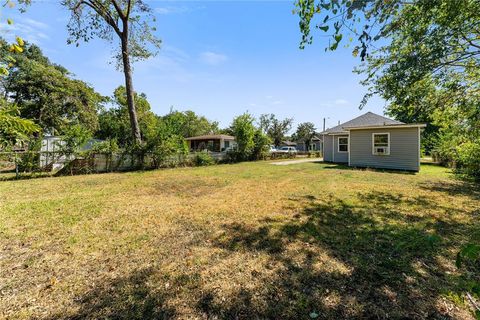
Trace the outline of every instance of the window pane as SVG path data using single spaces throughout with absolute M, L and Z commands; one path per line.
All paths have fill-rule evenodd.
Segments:
M 348 144 L 348 138 L 339 138 L 339 144 Z
M 374 135 L 374 141 L 375 145 L 388 145 L 388 136 L 387 134 L 383 134 L 381 135 Z
M 348 151 L 348 145 L 346 144 L 342 144 L 340 145 L 339 146 L 339 151 L 346 152 Z

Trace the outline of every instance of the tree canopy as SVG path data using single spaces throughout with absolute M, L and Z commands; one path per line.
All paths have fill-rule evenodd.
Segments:
M 160 41 L 154 34 L 155 28 L 154 24 L 155 18 L 149 6 L 143 0 L 63 0 L 62 4 L 71 11 L 71 19 L 67 27 L 70 37 L 67 43 L 74 43 L 78 46 L 81 41 L 87 42 L 96 37 L 116 44 L 115 56 L 118 62 L 117 66 L 123 70 L 125 80 L 126 98 L 132 136 L 136 144 L 142 144 L 142 136 L 136 113 L 132 71 L 131 63 L 136 60 L 146 59 L 155 54 L 160 46 Z
M 281 120 L 277 118 L 274 114 L 264 114 L 260 116 L 259 123 L 260 127 L 263 131 L 272 141 L 275 146 L 279 146 L 282 142 L 287 134 L 290 130 L 292 126 L 293 120 L 292 118 L 288 118 Z
M 311 28 L 313 24 L 330 39 L 325 50 L 337 50 L 341 42 L 352 48 L 352 54 L 361 58 L 361 64 L 355 71 L 364 75 L 363 83 L 367 88 L 365 98 L 359 103 L 362 108 L 371 96 L 378 95 L 387 101 L 386 113 L 404 122 L 427 122 L 427 128 L 423 134 L 424 151 L 437 153 L 448 162 L 454 163 L 457 169 L 470 168 L 466 171 L 480 179 L 480 163 L 472 161 L 480 148 L 480 134 L 477 129 L 480 125 L 480 0 L 418 0 L 408 1 L 394 0 L 390 1 L 378 0 L 355 1 L 339 0 L 297 0 L 295 12 L 300 16 L 300 28 L 302 33 L 301 48 L 314 40 Z
M 6 99 L 17 106 L 21 117 L 32 120 L 42 128 L 44 132 L 56 133 L 61 134 L 71 125 L 80 124 L 92 132 L 96 130 L 98 126 L 97 111 L 101 106 L 105 99 L 90 86 L 84 82 L 76 79 L 64 67 L 51 63 L 48 58 L 44 56 L 40 48 L 33 44 L 25 44 L 25 51 L 21 54 L 12 54 L 15 60 L 8 75 L 0 81 L 0 90 Z M 6 42 L 2 39 L 0 45 L 3 49 Z
M 295 140 L 302 140 L 308 148 L 308 146 L 310 146 L 312 140 L 316 133 L 316 129 L 314 124 L 310 122 L 305 122 L 299 124 L 293 136 Z

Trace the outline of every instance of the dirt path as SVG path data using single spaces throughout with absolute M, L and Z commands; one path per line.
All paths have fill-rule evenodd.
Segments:
M 304 158 L 306 159 L 290 160 L 274 162 L 269 163 L 271 164 L 276 165 L 288 165 L 301 163 L 314 162 L 319 162 L 323 161 L 323 158 Z

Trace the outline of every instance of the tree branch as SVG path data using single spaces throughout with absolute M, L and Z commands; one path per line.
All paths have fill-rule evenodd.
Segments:
M 120 37 L 121 33 L 121 32 L 116 23 L 116 22 L 110 14 L 107 8 L 104 7 L 103 4 L 96 2 L 92 2 L 96 0 L 81 0 L 76 7 L 78 8 L 82 3 L 90 7 L 91 8 L 105 20 L 114 30 Z M 101 7 L 97 6 L 100 5 Z
M 114 6 L 116 10 L 119 15 L 119 17 L 123 20 L 121 21 L 125 21 L 127 17 L 124 14 L 121 8 L 116 1 L 117 0 L 110 0 Z

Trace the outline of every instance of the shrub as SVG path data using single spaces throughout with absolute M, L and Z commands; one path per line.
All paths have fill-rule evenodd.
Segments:
M 467 141 L 463 142 L 457 141 L 442 141 L 434 152 L 435 159 L 440 161 L 440 163 L 452 167 L 455 173 L 462 175 L 477 181 L 480 181 L 480 141 Z
M 39 152 L 41 148 L 41 144 L 42 140 L 41 138 L 36 138 L 29 140 L 28 147 L 28 152 L 21 154 L 17 160 L 19 171 L 24 172 L 31 172 L 39 170 L 40 156 Z
M 195 166 L 206 166 L 215 164 L 215 160 L 206 152 L 198 152 L 200 153 L 196 153 L 194 158 L 193 160 L 193 164 L 194 162 Z
M 261 131 L 262 130 L 257 129 L 255 132 L 253 140 L 254 141 L 254 145 L 251 156 L 250 157 L 251 160 L 264 160 L 268 157 L 269 153 L 269 146 L 271 142 L 270 138 Z

